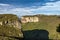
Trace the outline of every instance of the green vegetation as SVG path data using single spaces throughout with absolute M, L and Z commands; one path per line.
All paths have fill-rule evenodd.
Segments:
M 19 37 L 23 36 L 18 34 L 22 34 L 21 31 L 16 29 L 12 26 L 13 27 L 7 26 L 0 26 L 0 37 L 2 36 L 4 40 L 4 38 L 5 36 L 7 40 L 7 38 L 13 40 L 11 39 L 16 39 L 13 37 Z M 2 38 L 0 38 L 0 39 L 1 39 Z
M 56 30 L 59 34 L 60 32 L 60 23 Z
M 39 17 L 39 22 L 35 22 L 34 24 L 34 22 L 23 24 L 22 25 L 22 30 L 24 31 L 29 30 L 40 29 L 38 30 L 42 29 L 47 30 L 49 33 L 49 38 L 51 39 L 55 39 L 60 38 L 60 36 L 57 37 L 57 35 L 60 35 L 60 34 L 58 34 L 56 30 L 57 29 L 57 25 L 58 27 L 60 23 L 60 16 L 55 16 L 57 15 L 53 16 L 41 15 L 34 15 Z M 1 23 L 2 21 L 2 26 L 0 22 L 0 39 L 1 40 L 19 40 L 15 38 L 18 37 L 16 38 L 20 38 L 24 36 L 23 35 L 20 29 L 18 29 L 14 27 L 12 26 L 14 25 L 7 25 L 11 22 L 12 23 L 19 20 L 17 16 L 16 15 L 8 14 L 0 14 L 0 21 Z M 9 22 L 9 23 L 8 24 L 8 22 Z M 5 25 L 5 23 L 6 23 L 6 24 Z
M 39 29 L 40 30 L 41 29 L 47 30 L 49 32 L 49 39 L 56 39 L 57 38 L 57 31 L 56 31 L 57 26 L 60 24 L 60 16 L 56 16 L 55 14 L 54 16 L 38 15 L 39 18 L 39 22 L 36 22 L 36 23 L 26 23 L 26 24 L 22 24 L 22 29 L 23 31 L 27 31 L 27 30 L 34 30 L 34 29 Z M 60 36 L 58 36 L 58 39 Z M 59 35 L 60 35 L 60 34 Z
M 18 17 L 16 15 L 8 14 L 0 14 L 0 21 L 4 21 L 8 20 L 13 21 L 14 20 L 18 20 Z
M 22 37 L 22 33 L 20 29 L 16 29 L 12 24 L 11 26 L 11 22 L 13 25 L 13 22 L 18 21 L 18 17 L 16 15 L 10 14 L 0 14 L 0 22 L 3 22 L 1 23 L 0 24 L 0 40 L 19 40 L 15 38 L 19 38 Z M 1 24 L 2 24 L 2 25 L 1 26 Z M 9 24 L 10 24 L 10 25 L 9 26 Z M 14 23 L 14 25 L 15 25 L 15 24 Z

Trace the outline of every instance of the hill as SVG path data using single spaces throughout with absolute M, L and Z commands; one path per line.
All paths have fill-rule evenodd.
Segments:
M 58 39 L 56 38 L 60 39 L 60 35 L 59 37 L 60 33 L 59 35 L 56 30 L 60 23 L 60 16 L 54 15 L 48 15 L 50 16 L 46 15 L 35 15 L 39 18 L 39 22 L 33 22 L 23 23 L 22 26 L 22 30 L 25 31 L 38 29 L 39 30 L 44 29 L 42 30 L 47 30 L 49 33 L 49 39 Z M 58 37 L 57 38 L 57 36 L 58 36 Z
M 18 40 L 18 38 L 22 37 L 21 26 L 19 20 L 19 19 L 16 15 L 10 14 L 0 14 L 0 40 Z

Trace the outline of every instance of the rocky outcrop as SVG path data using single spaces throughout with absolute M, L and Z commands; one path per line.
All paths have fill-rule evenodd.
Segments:
M 21 19 L 22 24 L 23 23 L 34 22 L 39 22 L 39 18 L 37 16 L 33 15 L 34 16 L 31 15 L 29 16 L 22 16 Z
M 14 38 L 18 37 L 17 38 L 23 37 L 23 35 L 21 31 L 21 24 L 18 17 L 16 15 L 10 14 L 1 14 L 0 17 L 0 40 L 2 36 L 3 39 L 6 37 L 9 39 L 10 38 L 11 40 L 13 39 L 12 38 L 9 37 L 12 37 L 13 37 L 14 40 Z M 6 40 L 7 40 L 7 39 L 6 38 Z
M 19 21 L 18 17 L 16 15 L 8 14 L 3 14 L 5 15 L 0 15 L 1 16 L 0 21 L 0 25 L 7 25 L 15 27 L 19 29 L 21 29 L 21 23 Z

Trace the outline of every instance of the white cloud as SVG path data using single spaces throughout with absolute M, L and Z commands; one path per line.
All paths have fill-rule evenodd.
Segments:
M 52 15 L 50 14 L 54 15 L 52 14 L 59 15 L 60 15 L 59 12 L 60 14 L 60 1 L 56 2 L 52 2 L 46 3 L 46 6 L 44 6 L 36 8 L 32 8 L 26 7 L 27 8 L 22 8 L 18 7 L 20 8 L 13 6 L 15 5 L 5 4 L 0 4 L 1 5 L 0 8 L 0 13 L 11 13 L 16 14 L 21 16 L 22 15 L 30 15 L 34 14 L 32 15 L 37 14 L 43 14 Z M 34 5 L 33 7 L 35 7 Z M 2 7 L 1 8 L 1 6 L 2 6 Z M 6 7 L 5 8 L 5 6 L 6 6 Z
M 57 14 L 55 15 L 59 14 L 60 16 L 60 1 L 56 2 L 52 2 L 46 3 L 46 6 L 39 7 L 36 9 L 30 9 L 35 13 L 39 13 L 42 14 L 40 13 L 45 14 Z
M 0 3 L 0 6 L 12 6 L 10 4 L 6 4 Z
M 35 10 L 60 10 L 60 1 L 58 2 L 54 2 L 46 3 L 46 6 L 39 7 Z

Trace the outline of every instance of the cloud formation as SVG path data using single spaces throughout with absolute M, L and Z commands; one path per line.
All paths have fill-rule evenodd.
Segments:
M 46 15 L 60 15 L 60 1 L 59 0 L 44 0 L 42 1 L 42 0 L 39 0 L 37 1 L 37 0 L 33 0 L 33 1 L 32 0 L 29 0 L 29 1 L 28 0 L 25 0 L 23 1 L 21 0 L 19 1 L 19 0 L 10 0 L 11 1 L 5 0 L 8 1 L 8 2 L 3 1 L 1 2 L 1 0 L 0 0 L 0 14 L 2 14 L 2 13 L 8 13 L 8 14 L 11 13 L 11 14 L 17 14 L 18 16 L 22 16 L 22 15 L 35 15 L 35 14 L 46 14 Z M 20 1 L 22 2 L 19 4 Z M 11 4 L 12 1 L 13 3 Z M 18 4 L 17 6 L 16 4 Z M 8 2 L 10 2 L 8 3 Z M 16 3 L 15 3 L 16 2 Z M 23 6 L 23 7 L 22 7 Z

